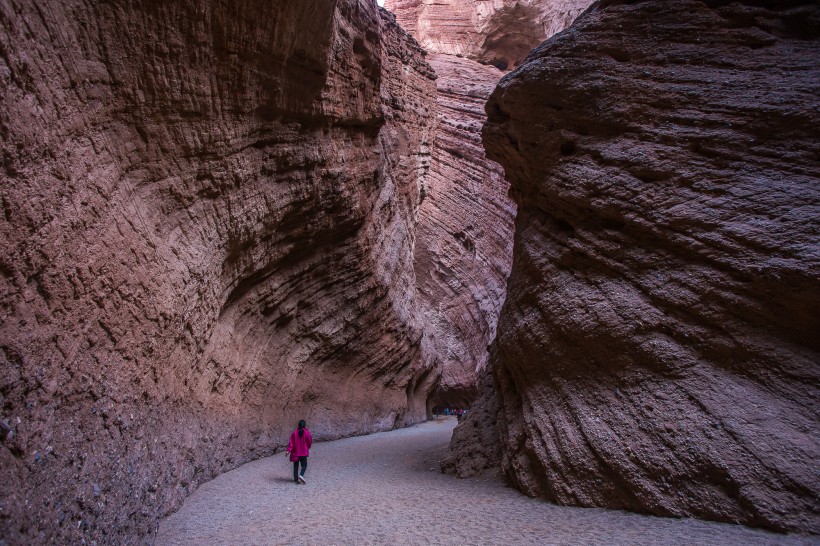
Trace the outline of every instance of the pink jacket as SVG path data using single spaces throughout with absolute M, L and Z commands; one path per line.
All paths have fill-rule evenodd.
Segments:
M 297 429 L 292 432 L 288 446 L 287 451 L 290 452 L 292 457 L 309 456 L 309 449 L 312 444 L 312 437 L 308 429 L 304 429 L 304 435 L 300 437 Z

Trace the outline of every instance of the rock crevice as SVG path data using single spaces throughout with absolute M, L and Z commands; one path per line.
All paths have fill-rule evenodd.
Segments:
M 414 262 L 421 311 L 425 325 L 424 355 L 433 355 L 443 372 L 433 404 L 468 408 L 477 395 L 478 376 L 487 364 L 487 345 L 492 341 L 510 267 L 515 205 L 508 196 L 508 185 L 498 164 L 486 158 L 480 138 L 480 128 L 486 118 L 483 106 L 504 70 L 520 63 L 532 47 L 548 36 L 564 28 L 591 0 L 564 2 L 506 0 L 498 3 L 481 0 L 450 0 L 433 2 L 425 0 L 387 0 L 386 6 L 430 54 L 429 60 L 437 75 L 437 128 L 430 175 L 423 192 Z

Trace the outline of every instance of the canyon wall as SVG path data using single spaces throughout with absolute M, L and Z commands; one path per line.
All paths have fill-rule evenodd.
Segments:
M 520 64 L 532 49 L 542 41 L 566 28 L 591 4 L 593 0 L 387 0 L 385 5 L 396 13 L 399 24 L 415 37 L 426 51 L 463 57 L 486 64 L 491 64 L 502 70 L 510 69 Z
M 430 173 L 424 188 L 424 198 L 420 207 L 414 261 L 420 311 L 426 328 L 426 340 L 442 374 L 434 401 L 440 405 L 468 407 L 477 395 L 477 373 L 487 366 L 487 346 L 495 336 L 495 325 L 504 297 L 511 259 L 514 205 L 507 195 L 509 186 L 499 165 L 486 158 L 481 140 L 481 127 L 486 118 L 483 107 L 502 73 L 495 68 L 449 55 L 432 54 L 427 57 L 437 76 L 437 122 Z
M 572 2 L 455 0 L 439 2 L 387 0 L 386 7 L 396 13 L 397 20 L 430 52 L 429 61 L 437 73 L 437 128 L 431 168 L 420 209 L 414 265 L 420 306 L 425 326 L 424 354 L 433 357 L 442 373 L 434 404 L 468 407 L 477 395 L 478 376 L 487 365 L 487 345 L 494 339 L 496 321 L 504 299 L 506 280 L 510 269 L 515 205 L 507 195 L 509 186 L 499 165 L 486 157 L 479 132 L 486 117 L 483 106 L 504 72 L 489 62 L 504 68 L 518 64 L 531 49 L 547 37 L 567 26 L 590 0 Z
M 434 75 L 417 44 L 374 1 L 340 0 L 139 3 L 56 0 L 0 4 L 0 133 L 3 218 L 0 227 L 0 534 L 11 543 L 71 542 L 126 543 L 151 536 L 157 522 L 203 481 L 282 445 L 297 419 L 304 418 L 319 439 L 391 428 L 425 418 L 427 398 L 441 371 L 422 353 L 412 258 L 416 224 L 435 126 Z
M 505 472 L 523 492 L 563 504 L 619 508 L 661 515 L 698 517 L 791 531 L 820 533 L 818 512 L 820 333 L 820 182 L 820 8 L 812 2 L 675 1 L 602 1 L 566 31 L 536 49 L 525 64 L 501 80 L 488 103 L 484 139 L 489 157 L 503 165 L 518 207 L 512 270 L 489 362 L 495 381 L 494 402 Z M 480 429 L 463 437 L 485 442 L 492 423 L 471 423 L 472 417 L 460 427 Z M 465 456 L 487 446 L 460 446 Z

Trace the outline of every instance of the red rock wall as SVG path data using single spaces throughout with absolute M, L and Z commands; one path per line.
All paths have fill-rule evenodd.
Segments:
M 566 504 L 619 508 L 662 515 L 688 516 L 818 534 L 820 370 L 820 254 L 817 228 L 820 223 L 820 138 L 820 10 L 809 2 L 675 2 L 603 2 L 564 33 L 540 46 L 525 64 L 502 80 L 488 103 L 484 140 L 489 156 L 504 166 L 518 209 L 512 271 L 490 361 L 497 387 L 504 470 L 524 492 Z
M 508 196 L 508 185 L 498 164 L 487 159 L 480 138 L 480 129 L 486 117 L 484 104 L 504 72 L 486 63 L 491 56 L 507 59 L 499 65 L 515 64 L 546 37 L 566 27 L 588 2 L 492 2 L 465 0 L 440 2 L 388 0 L 386 6 L 395 11 L 398 20 L 431 52 L 429 59 L 437 75 L 437 127 L 430 174 L 419 214 L 414 266 L 425 331 L 422 354 L 436 361 L 441 377 L 434 404 L 468 407 L 477 395 L 478 374 L 487 365 L 487 345 L 494 339 L 496 322 L 504 296 L 511 260 L 515 205 Z
M 481 140 L 480 128 L 487 117 L 482 108 L 502 73 L 493 67 L 449 55 L 432 54 L 428 58 L 437 75 L 437 127 L 430 174 L 424 186 L 424 198 L 420 207 L 414 261 L 420 307 L 426 328 L 426 352 L 434 356 L 442 372 L 435 401 L 441 405 L 469 406 L 477 394 L 477 373 L 487 365 L 487 345 L 494 339 L 496 322 L 504 297 L 511 259 L 513 222 L 515 207 L 507 195 L 509 186 L 499 165 L 486 158 Z
M 593 0 L 386 0 L 385 6 L 396 13 L 398 22 L 417 39 L 423 48 L 432 52 L 460 56 L 486 64 L 492 64 L 503 70 L 512 68 L 521 63 L 533 47 L 545 39 L 563 30 L 591 4 Z
M 0 225 L 0 536 L 10 542 L 127 543 L 152 534 L 157 519 L 172 510 L 204 480 L 281 446 L 295 421 L 305 417 L 318 438 L 385 429 L 424 418 L 426 399 L 437 375 L 420 351 L 423 328 L 416 309 L 412 254 L 421 187 L 429 167 L 435 106 L 433 74 L 415 43 L 372 1 L 105 3 L 57 0 L 0 4 L 0 133 L 3 218 Z

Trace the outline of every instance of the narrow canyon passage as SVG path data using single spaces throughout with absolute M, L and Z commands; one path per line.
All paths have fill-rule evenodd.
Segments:
M 162 544 L 820 544 L 820 28 L 820 3 L 803 0 L 387 0 L 278 0 L 155 2 L 66 0 L 0 1 L 0 511 L 0 544 L 138 545 Z M 283 443 L 299 418 L 307 420 L 316 440 L 305 487 L 292 485 Z M 466 421 L 430 420 L 434 407 L 470 408 Z
M 456 419 L 442 418 L 404 429 L 313 444 L 304 487 L 291 482 L 291 466 L 283 453 L 249 463 L 208 482 L 186 499 L 180 510 L 160 522 L 157 545 L 223 544 L 527 544 L 627 544 L 631 545 L 728 544 L 816 544 L 811 538 L 784 536 L 739 526 L 691 520 L 659 518 L 611 510 L 562 507 L 525 496 L 505 485 L 502 478 L 492 474 L 464 480 L 440 473 L 438 461 L 446 451 Z

